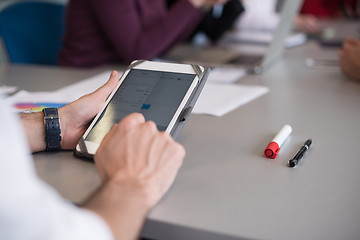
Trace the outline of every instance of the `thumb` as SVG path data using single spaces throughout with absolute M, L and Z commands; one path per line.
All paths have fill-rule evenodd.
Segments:
M 96 97 L 101 99 L 105 101 L 106 99 L 115 88 L 117 85 L 119 81 L 119 74 L 118 72 L 114 70 L 111 74 L 108 81 L 102 86 L 96 90 L 93 94 L 97 96 Z

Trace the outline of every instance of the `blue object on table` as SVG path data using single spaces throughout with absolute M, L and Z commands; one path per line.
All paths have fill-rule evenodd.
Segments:
M 6 7 L 0 11 L 0 36 L 2 39 L 10 62 L 13 63 L 38 64 L 55 65 L 57 62 L 57 56 L 62 44 L 62 36 L 64 31 L 65 5 L 57 3 L 29 1 L 25 1 L 21 2 L 17 2 Z

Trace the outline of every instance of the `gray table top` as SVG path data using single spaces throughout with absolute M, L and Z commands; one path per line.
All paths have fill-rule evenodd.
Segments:
M 185 146 L 187 153 L 184 163 L 173 186 L 168 193 L 150 213 L 143 229 L 143 235 L 157 239 L 360 239 L 360 157 L 357 151 L 360 146 L 360 84 L 349 80 L 336 70 L 314 69 L 305 66 L 305 58 L 310 57 L 328 59 L 336 59 L 336 49 L 322 49 L 316 43 L 310 42 L 303 46 L 287 50 L 282 60 L 262 75 L 250 75 L 238 81 L 238 84 L 269 86 L 269 93 L 219 118 L 205 115 L 191 115 L 177 140 Z M 35 165 L 39 176 L 57 189 L 62 196 L 75 202 L 82 202 L 100 183 L 94 164 L 74 158 L 72 152 L 34 153 Z M 65 85 L 84 79 L 104 70 L 103 68 L 89 70 L 36 66 L 14 65 L 0 65 L 0 84 L 17 85 L 22 89 L 33 90 L 54 90 Z M 293 128 L 293 132 L 283 145 L 277 158 L 272 160 L 263 157 L 263 150 L 284 124 L 290 124 Z M 303 143 L 306 139 L 311 137 L 314 143 L 296 168 L 287 168 L 287 162 Z

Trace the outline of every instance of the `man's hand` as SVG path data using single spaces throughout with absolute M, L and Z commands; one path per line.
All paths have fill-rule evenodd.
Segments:
M 304 31 L 304 32 L 313 34 L 320 33 L 324 28 L 320 23 L 317 18 L 311 15 L 301 14 L 297 16 L 294 21 L 294 28 L 300 31 Z
M 61 144 L 61 149 L 74 149 L 80 138 L 85 132 L 91 121 L 102 108 L 107 98 L 110 94 L 115 88 L 119 80 L 119 74 L 115 71 L 113 71 L 107 83 L 94 92 L 90 94 L 86 95 L 71 103 L 59 109 L 60 125 L 62 139 Z
M 176 173 L 180 167 L 185 154 L 185 150 L 180 144 L 176 143 L 168 133 L 164 132 L 159 132 L 154 122 L 150 121 L 146 122 L 143 116 L 138 113 L 133 113 L 124 118 L 119 124 L 115 124 L 103 140 L 95 155 L 94 160 L 99 172 L 100 176 L 103 181 L 110 181 L 120 185 L 130 185 L 136 188 L 144 188 L 147 202 L 150 207 L 154 206 L 165 192 L 166 192 L 173 181 Z
M 119 75 L 115 70 L 111 75 L 107 83 L 91 94 L 86 95 L 75 101 L 63 107 L 58 110 L 60 121 L 60 127 L 62 140 L 61 145 L 61 149 L 74 149 L 81 136 L 83 135 L 91 121 L 101 109 L 107 98 L 116 86 L 119 80 Z M 46 147 L 45 138 L 44 116 L 42 112 L 37 112 L 33 113 L 24 113 L 20 114 L 29 145 L 32 152 L 44 151 Z
M 350 38 L 345 40 L 343 44 L 343 48 L 338 51 L 339 59 L 339 64 L 342 72 L 350 78 L 360 81 L 360 40 Z
M 95 155 L 94 160 L 103 183 L 102 187 L 89 201 L 84 204 L 84 207 L 92 210 L 104 218 L 107 222 L 112 230 L 116 239 L 136 239 L 141 229 L 144 220 L 149 210 L 156 204 L 169 188 L 173 182 L 185 155 L 185 150 L 180 144 L 176 143 L 168 133 L 158 131 L 156 125 L 151 121 L 145 122 L 144 117 L 138 113 L 133 113 L 124 118 L 119 124 L 115 124 L 103 140 Z

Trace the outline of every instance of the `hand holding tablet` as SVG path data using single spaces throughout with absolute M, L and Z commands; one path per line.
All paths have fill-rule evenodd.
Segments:
M 154 121 L 159 131 L 165 131 L 173 136 L 181 130 L 181 123 L 191 111 L 204 84 L 208 75 L 209 69 L 196 65 L 146 61 L 134 61 L 128 68 L 121 77 L 117 87 L 109 97 L 104 106 L 94 119 L 76 147 L 76 155 L 81 157 L 92 158 L 104 137 L 110 130 L 112 126 L 131 113 L 138 112 L 144 116 L 146 121 Z

